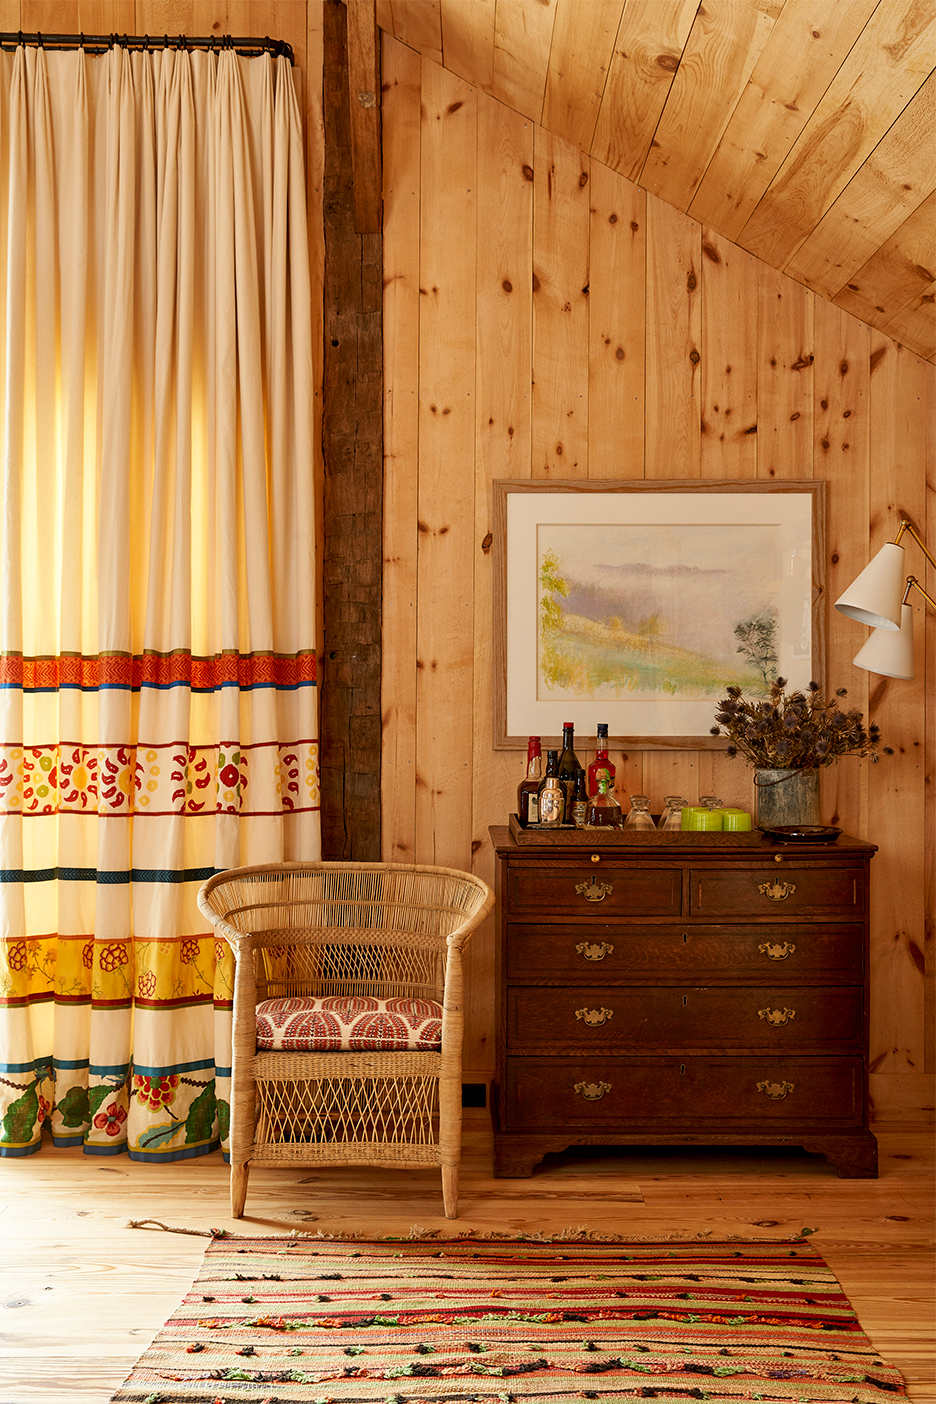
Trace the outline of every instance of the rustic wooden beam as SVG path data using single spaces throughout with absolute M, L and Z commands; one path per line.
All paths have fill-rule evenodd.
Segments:
M 379 34 L 376 17 L 376 0 L 346 0 L 347 20 L 348 81 L 356 229 L 358 233 L 379 233 L 382 227 L 382 193 Z
M 356 231 L 345 4 L 328 0 L 324 7 L 324 108 L 326 148 L 324 188 L 325 272 L 324 303 L 325 366 L 323 408 L 324 508 L 323 609 L 324 619 L 320 768 L 323 858 L 368 862 L 381 857 L 380 761 L 381 735 L 382 469 L 382 241 L 378 233 L 361 234 Z

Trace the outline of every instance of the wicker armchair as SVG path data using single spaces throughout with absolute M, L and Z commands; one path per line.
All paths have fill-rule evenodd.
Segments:
M 235 964 L 230 1152 L 232 1214 L 243 1215 L 250 1163 L 265 1166 L 351 1164 L 401 1168 L 441 1166 L 445 1216 L 456 1218 L 461 1135 L 461 1077 L 463 1026 L 462 946 L 491 909 L 495 896 L 486 883 L 470 874 L 441 867 L 325 862 L 233 868 L 208 880 L 199 891 L 198 908 L 235 949 Z

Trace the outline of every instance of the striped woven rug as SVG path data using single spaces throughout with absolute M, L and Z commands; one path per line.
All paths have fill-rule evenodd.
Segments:
M 605 1242 L 468 1238 L 451 1239 L 220 1238 L 210 1242 L 197 1282 L 113 1398 L 121 1404 L 220 1404 L 352 1401 L 356 1404 L 543 1401 L 657 1399 L 663 1404 L 694 1400 L 869 1404 L 906 1395 L 902 1378 L 875 1352 L 834 1276 L 808 1241 L 731 1241 Z

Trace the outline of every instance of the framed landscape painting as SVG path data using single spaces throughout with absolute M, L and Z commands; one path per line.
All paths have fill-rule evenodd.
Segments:
M 738 684 L 749 698 L 764 696 L 777 675 L 796 688 L 823 681 L 824 482 L 816 480 L 761 483 L 665 480 L 545 482 L 527 480 L 494 482 L 495 614 L 494 748 L 522 748 L 531 734 L 558 744 L 564 721 L 572 721 L 579 736 L 594 735 L 597 722 L 608 722 L 610 741 L 630 749 L 721 748 L 727 743 L 710 735 L 716 708 L 728 684 Z

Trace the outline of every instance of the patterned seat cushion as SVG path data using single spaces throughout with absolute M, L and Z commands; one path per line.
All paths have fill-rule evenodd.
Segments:
M 441 1046 L 442 1005 L 433 1000 L 405 997 L 384 999 L 366 996 L 327 996 L 306 998 L 286 997 L 263 1001 L 257 1007 L 257 1051 L 331 1052 L 350 1051 L 438 1051 Z

